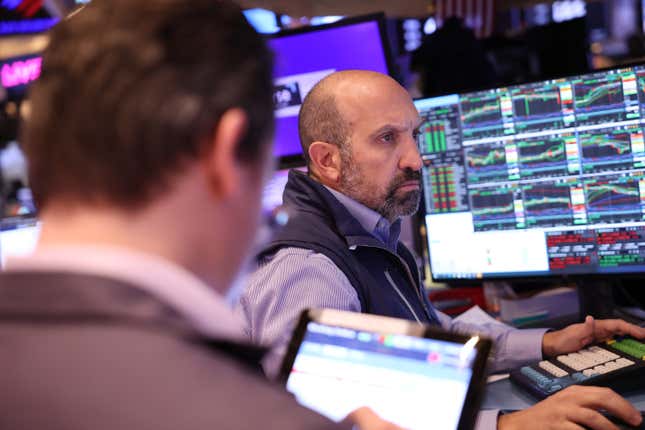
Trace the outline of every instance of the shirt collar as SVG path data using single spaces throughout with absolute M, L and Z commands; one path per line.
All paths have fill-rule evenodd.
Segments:
M 186 318 L 197 331 L 210 338 L 237 340 L 243 340 L 242 323 L 226 303 L 223 297 L 183 267 L 161 257 L 121 247 L 102 245 L 57 245 L 39 247 L 36 252 L 29 256 L 8 258 L 4 270 L 13 272 L 20 271 L 61 271 L 104 276 L 130 284 L 147 292 L 166 304 L 171 306 Z
M 329 187 L 325 186 L 332 194 L 362 226 L 366 230 L 388 247 L 391 251 L 396 251 L 396 248 L 400 234 L 401 224 L 400 218 L 392 223 L 375 211 L 362 204 L 340 192 Z

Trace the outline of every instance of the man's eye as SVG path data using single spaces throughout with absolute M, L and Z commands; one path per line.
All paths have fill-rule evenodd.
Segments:
M 394 140 L 394 134 L 392 133 L 387 133 L 381 137 L 382 140 L 386 142 L 393 142 Z

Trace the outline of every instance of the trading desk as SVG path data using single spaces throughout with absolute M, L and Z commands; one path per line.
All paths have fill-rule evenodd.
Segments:
M 512 384 L 508 378 L 488 384 L 486 390 L 484 399 L 482 405 L 482 409 L 524 409 L 534 404 L 538 401 L 519 388 Z M 645 410 L 645 386 L 643 389 L 623 396 L 628 400 L 639 410 Z

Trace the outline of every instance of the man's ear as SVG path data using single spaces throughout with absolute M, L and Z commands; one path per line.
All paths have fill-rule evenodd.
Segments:
M 242 109 L 234 108 L 228 110 L 222 115 L 209 143 L 209 149 L 204 157 L 203 162 L 208 182 L 212 191 L 216 196 L 225 198 L 239 192 L 242 185 L 242 174 L 240 161 L 237 154 L 240 143 L 247 131 L 248 121 L 246 113 Z
M 314 172 L 324 184 L 335 185 L 339 183 L 341 172 L 341 165 L 340 148 L 336 145 L 330 143 L 319 141 L 314 141 L 309 147 L 308 151 L 311 162 L 311 166 Z

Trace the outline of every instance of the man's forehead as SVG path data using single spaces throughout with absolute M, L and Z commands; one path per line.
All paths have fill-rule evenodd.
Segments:
M 417 117 L 412 117 L 406 120 L 397 120 L 395 119 L 391 121 L 384 120 L 375 122 L 371 124 L 373 130 L 377 131 L 382 130 L 389 130 L 406 132 L 410 130 L 416 130 L 421 126 L 422 122 L 421 118 Z
M 360 94 L 340 93 L 335 97 L 337 106 L 341 114 L 348 119 L 355 117 L 359 119 L 366 116 L 378 116 L 391 122 L 421 122 L 418 112 L 407 92 L 403 92 L 392 97 L 376 92 Z

